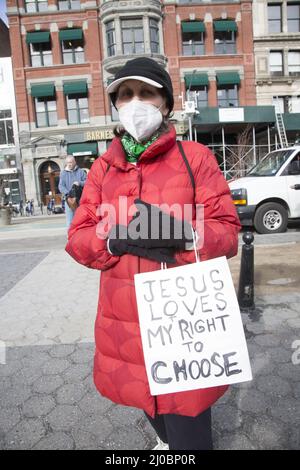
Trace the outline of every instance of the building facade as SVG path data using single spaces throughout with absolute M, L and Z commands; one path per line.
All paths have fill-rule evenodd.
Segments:
M 24 196 L 24 190 L 22 174 L 22 169 L 18 136 L 18 130 L 14 86 L 10 46 L 8 29 L 4 22 L 0 19 L 0 176 L 5 178 L 6 182 L 5 187 L 9 200 L 13 203 L 18 203 Z
M 254 46 L 256 70 L 257 101 L 258 105 L 276 105 L 284 115 L 289 140 L 293 142 L 295 135 L 300 129 L 300 9 L 300 2 L 291 0 L 276 1 L 264 0 L 253 0 L 253 16 Z
M 129 59 L 142 55 L 151 57 L 167 68 L 172 78 L 175 102 L 173 120 L 180 138 L 187 136 L 188 124 L 183 115 L 184 101 L 194 100 L 199 114 L 193 120 L 193 138 L 208 144 L 224 144 L 225 133 L 233 143 L 244 125 L 262 119 L 256 108 L 255 71 L 252 28 L 252 2 L 241 0 L 224 1 L 150 0 L 96 0 L 7 0 L 7 13 L 9 20 L 21 150 L 27 197 L 46 203 L 49 198 L 54 196 L 59 203 L 58 179 L 66 154 L 73 154 L 80 166 L 88 170 L 94 160 L 106 150 L 113 136 L 113 129 L 118 121 L 118 115 L 106 96 L 105 89 L 117 70 Z M 221 158 L 224 164 L 226 156 L 223 150 Z

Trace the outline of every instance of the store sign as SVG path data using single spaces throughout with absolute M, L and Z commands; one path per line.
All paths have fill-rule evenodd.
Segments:
M 92 151 L 81 151 L 77 152 L 72 152 L 72 154 L 74 157 L 79 156 L 90 156 L 92 155 Z
M 18 172 L 17 168 L 8 168 L 4 169 L 0 169 L 0 174 L 16 174 Z
M 244 120 L 244 108 L 223 108 L 219 109 L 219 122 L 243 122 Z
M 84 134 L 84 138 L 81 140 L 86 141 L 101 141 L 112 140 L 114 137 L 113 129 L 102 129 L 104 130 L 89 131 L 85 133 Z M 186 125 L 183 123 L 177 123 L 176 125 L 175 123 L 176 134 L 178 135 L 182 135 L 186 133 L 187 129 Z
M 105 130 L 90 131 L 85 133 L 84 136 L 84 140 L 87 141 L 95 141 L 112 140 L 114 137 L 113 130 L 111 129 L 103 129 Z

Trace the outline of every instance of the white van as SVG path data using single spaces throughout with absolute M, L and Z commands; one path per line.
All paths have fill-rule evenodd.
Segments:
M 242 225 L 253 225 L 258 233 L 281 233 L 287 230 L 288 219 L 293 219 L 300 218 L 300 146 L 295 146 L 274 151 L 268 154 L 255 166 L 250 170 L 246 176 L 241 178 L 229 181 L 229 185 L 234 203 L 237 209 Z

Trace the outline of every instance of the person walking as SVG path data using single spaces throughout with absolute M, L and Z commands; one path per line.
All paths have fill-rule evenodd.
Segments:
M 68 206 L 68 200 L 69 194 L 74 186 L 74 185 L 83 188 L 86 180 L 86 174 L 84 170 L 77 166 L 75 158 L 71 155 L 67 155 L 66 160 L 65 169 L 61 172 L 60 176 L 59 185 L 59 191 L 62 193 L 66 200 L 65 209 L 67 227 L 67 231 L 68 230 L 72 222 L 75 213 L 75 209 Z
M 115 129 L 115 136 L 106 153 L 93 164 L 89 172 L 80 203 L 69 232 L 66 250 L 76 261 L 90 268 L 101 270 L 101 285 L 95 329 L 96 347 L 94 365 L 94 382 L 99 392 L 114 402 L 143 410 L 158 436 L 156 449 L 189 450 L 212 449 L 211 416 L 211 406 L 224 394 L 228 387 L 221 386 L 155 396 L 151 396 L 146 371 L 140 333 L 134 286 L 134 274 L 158 270 L 162 261 L 173 267 L 195 262 L 194 241 L 202 261 L 221 256 L 231 257 L 237 254 L 240 225 L 228 186 L 211 151 L 200 143 L 185 141 L 180 144 L 176 141 L 176 131 L 169 119 L 174 105 L 172 82 L 168 73 L 155 60 L 140 57 L 129 61 L 117 72 L 114 79 L 107 89 L 111 101 L 118 111 L 121 125 Z M 189 220 L 171 214 L 174 203 L 182 209 L 187 205 L 192 205 L 193 213 Z M 196 205 L 201 205 L 204 210 L 203 229 L 197 222 Z M 145 217 L 140 217 L 140 232 L 138 237 L 133 236 L 135 221 L 143 213 Z M 154 224 L 151 212 L 158 213 Z M 126 198 L 128 211 L 123 210 Z M 166 232 L 164 224 L 172 228 Z M 110 216 L 105 215 L 107 211 L 112 211 Z M 182 229 L 179 237 L 178 226 Z

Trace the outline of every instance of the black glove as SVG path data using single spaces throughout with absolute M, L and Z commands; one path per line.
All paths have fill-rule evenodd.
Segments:
M 191 224 L 184 220 L 178 220 L 171 215 L 162 211 L 157 207 L 137 198 L 134 202 L 138 210 L 128 225 L 128 230 L 130 237 L 128 243 L 141 247 L 150 248 L 165 247 L 172 248 L 177 251 L 188 249 L 192 247 L 193 243 L 193 229 Z
M 115 225 L 111 230 L 108 238 L 109 242 L 108 246 L 110 251 L 113 255 L 120 256 L 126 253 L 156 261 L 158 262 L 175 263 L 176 261 L 174 258 L 174 249 L 165 247 L 149 248 L 135 246 L 131 244 L 132 240 L 130 238 L 128 234 L 128 227 L 121 225 Z
M 66 197 L 75 198 L 78 205 L 80 205 L 79 204 L 83 189 L 81 186 L 74 184 L 73 184 L 71 189 L 67 195 L 66 196 Z

